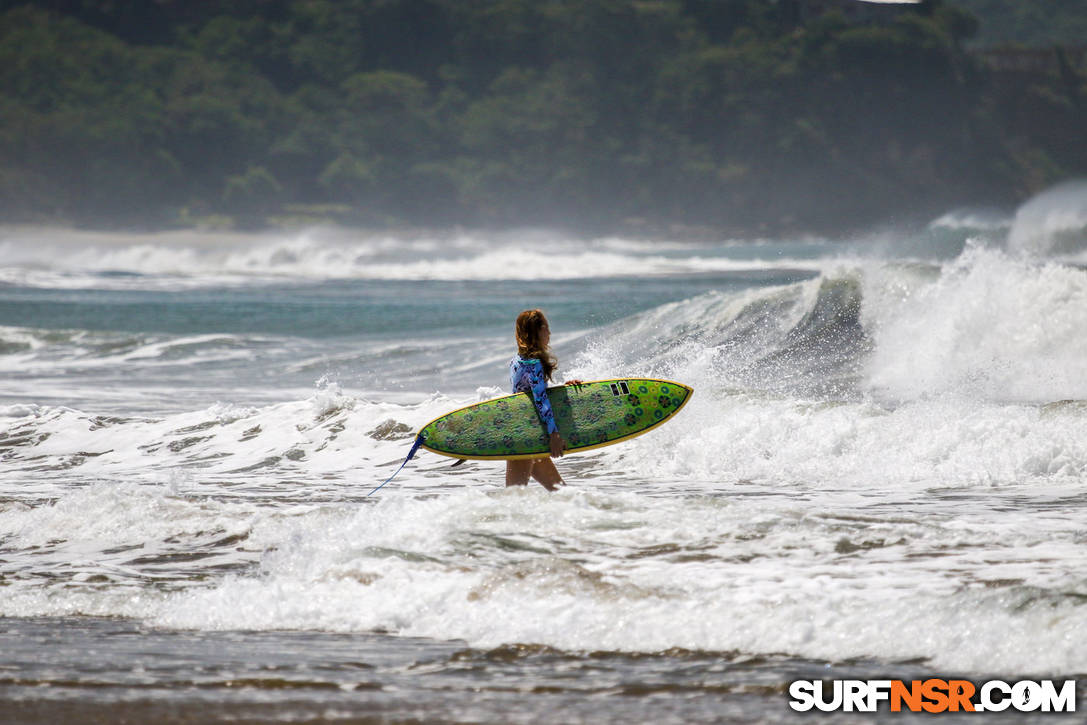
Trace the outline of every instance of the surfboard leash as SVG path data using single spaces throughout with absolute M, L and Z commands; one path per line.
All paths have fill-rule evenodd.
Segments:
M 406 465 L 411 460 L 422 445 L 424 441 L 423 434 L 418 434 L 406 458 L 400 466 L 390 477 L 367 494 L 367 497 L 373 494 L 395 478 Z

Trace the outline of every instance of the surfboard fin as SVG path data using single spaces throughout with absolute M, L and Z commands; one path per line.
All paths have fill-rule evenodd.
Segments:
M 466 462 L 467 459 L 459 459 L 451 465 L 450 468 L 454 468 Z
M 395 478 L 399 473 L 414 456 L 418 450 L 422 445 L 424 441 L 423 435 L 419 434 L 416 438 L 407 456 L 401 465 L 390 477 L 367 494 L 367 497 L 373 494 Z

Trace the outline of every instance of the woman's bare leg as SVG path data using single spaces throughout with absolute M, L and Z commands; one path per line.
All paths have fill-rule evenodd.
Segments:
M 551 458 L 532 459 L 531 475 L 549 491 L 557 490 L 558 487 L 564 483 Z
M 533 467 L 534 459 L 524 459 L 522 460 L 511 460 L 507 461 L 506 476 L 506 486 L 522 486 L 527 485 Z
M 530 477 L 538 481 L 549 491 L 554 491 L 564 483 L 553 462 L 550 458 L 515 460 L 507 461 L 506 476 L 506 487 L 527 485 Z

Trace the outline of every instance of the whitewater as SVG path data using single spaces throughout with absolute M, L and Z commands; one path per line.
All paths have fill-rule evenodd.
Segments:
M 1087 678 L 1087 186 L 1066 184 L 1008 212 L 957 210 L 920 229 L 887 228 L 845 239 L 678 240 L 592 239 L 538 230 L 396 234 L 317 228 L 301 232 L 116 234 L 30 228 L 0 228 L 0 702 L 28 723 L 66 717 L 159 719 L 186 709 L 229 717 L 528 722 L 545 710 L 566 722 L 777 722 L 790 717 L 784 692 L 792 679 L 848 677 Z M 692 385 L 695 397 L 673 422 L 631 442 L 560 460 L 564 490 L 504 489 L 501 464 L 451 461 L 424 451 L 374 497 L 365 495 L 399 466 L 417 429 L 445 411 L 502 394 L 516 312 L 537 305 L 547 311 L 565 378 L 664 377 Z

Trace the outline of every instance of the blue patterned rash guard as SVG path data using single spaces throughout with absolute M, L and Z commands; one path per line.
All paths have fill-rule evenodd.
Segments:
M 547 393 L 547 383 L 541 362 L 537 359 L 526 359 L 516 356 L 509 362 L 512 393 L 530 392 L 539 416 L 545 425 L 549 434 L 557 432 L 553 411 Z

